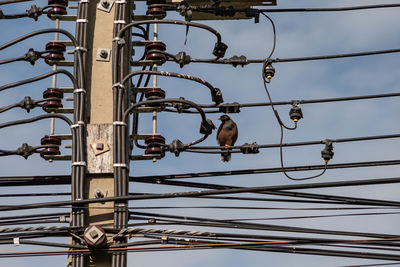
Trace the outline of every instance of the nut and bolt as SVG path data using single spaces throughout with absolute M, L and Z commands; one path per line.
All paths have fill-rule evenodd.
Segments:
M 104 195 L 98 188 L 95 192 L 95 198 L 104 198 Z
M 105 50 L 101 50 L 99 54 L 100 57 L 104 59 L 106 59 L 108 56 L 108 52 Z
M 102 1 L 101 4 L 102 7 L 106 9 L 108 9 L 110 6 L 110 2 L 106 1 Z
M 99 150 L 103 150 L 104 148 L 104 144 L 102 143 L 97 143 L 96 145 L 96 149 Z

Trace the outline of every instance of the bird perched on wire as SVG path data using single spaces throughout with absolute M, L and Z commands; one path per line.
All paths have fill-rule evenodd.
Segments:
M 227 115 L 223 115 L 218 119 L 221 120 L 221 124 L 218 129 L 217 133 L 217 137 L 216 137 L 219 145 L 227 147 L 232 146 L 234 145 L 238 137 L 238 129 L 236 123 Z M 221 156 L 221 161 L 224 162 L 228 162 L 231 158 L 231 154 L 228 149 L 222 149 Z

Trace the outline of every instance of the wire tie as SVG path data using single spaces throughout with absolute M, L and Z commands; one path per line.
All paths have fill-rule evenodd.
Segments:
M 114 24 L 126 24 L 126 21 L 124 20 L 116 20 L 115 19 Z
M 80 0 L 80 3 L 89 3 L 89 0 Z
M 77 18 L 76 23 L 88 23 L 88 19 L 78 19 Z
M 127 123 L 123 121 L 115 121 L 114 120 L 113 125 L 126 126 L 127 126 Z
M 129 169 L 128 165 L 124 163 L 115 163 L 114 162 L 113 167 L 117 168 L 118 167 L 125 168 Z
M 112 85 L 112 88 L 119 87 L 123 89 L 125 89 L 125 86 L 123 84 L 119 83 L 116 83 Z
M 19 237 L 15 237 L 14 239 L 13 237 L 13 242 L 14 246 L 19 246 L 20 244 L 20 238 Z
M 80 51 L 87 52 L 88 50 L 86 48 L 77 46 L 77 47 L 74 48 L 75 51 Z
M 118 0 L 114 2 L 117 4 L 126 4 L 127 3 L 126 0 Z
M 72 92 L 75 93 L 82 93 L 80 92 L 85 93 L 86 93 L 86 90 L 82 88 L 78 88 L 80 89 L 76 89 Z
M 73 161 L 72 166 L 86 166 L 86 162 L 82 161 L 78 162 L 74 162 Z

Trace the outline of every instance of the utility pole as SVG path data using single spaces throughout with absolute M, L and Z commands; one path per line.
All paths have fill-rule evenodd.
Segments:
M 87 173 L 85 179 L 85 198 L 96 198 L 111 197 L 124 194 L 115 192 L 114 167 L 113 122 L 114 104 L 113 99 L 112 48 L 115 32 L 129 22 L 131 10 L 129 1 L 99 0 L 101 1 L 80 1 L 78 5 L 88 5 L 84 8 L 78 8 L 78 17 L 77 22 L 86 27 L 84 36 L 76 36 L 80 44 L 85 44 L 87 51 L 84 62 L 86 89 L 86 124 L 87 134 L 86 139 Z M 96 246 L 114 241 L 102 238 L 102 234 L 98 228 L 90 227 L 97 225 L 103 228 L 115 228 L 114 202 L 90 203 L 84 219 L 87 232 L 84 237 Z M 113 263 L 116 257 L 106 252 L 93 253 L 84 260 L 84 266 L 108 267 L 113 266 L 126 266 L 126 253 L 120 255 L 117 262 Z M 124 57 L 129 58 L 130 37 L 128 34 L 125 39 L 127 49 Z M 129 68 L 129 59 L 127 65 L 121 67 L 123 75 L 127 75 Z M 87 19 L 79 18 L 84 16 L 79 12 L 87 12 Z M 122 17 L 116 18 L 117 9 Z M 126 100 L 123 109 L 127 106 Z M 128 212 L 125 208 L 122 212 Z

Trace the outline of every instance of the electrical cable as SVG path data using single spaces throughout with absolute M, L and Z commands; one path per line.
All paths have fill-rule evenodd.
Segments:
M 400 7 L 400 4 L 380 4 L 376 5 L 369 5 L 357 6 L 343 7 L 323 8 L 295 8 L 275 9 L 263 9 L 257 10 L 260 12 L 280 12 L 278 13 L 285 12 L 326 12 L 348 11 L 361 10 L 370 9 L 387 8 Z

